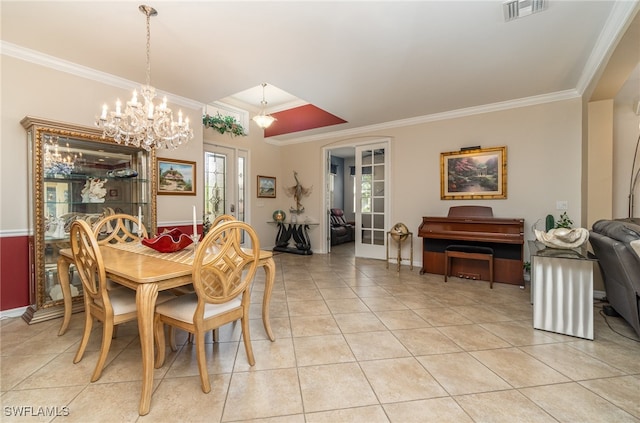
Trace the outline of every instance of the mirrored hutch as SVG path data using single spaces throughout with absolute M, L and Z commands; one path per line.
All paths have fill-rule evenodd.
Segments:
M 81 219 L 93 224 L 109 214 L 122 213 L 140 215 L 150 235 L 156 232 L 155 169 L 155 152 L 119 144 L 111 139 L 103 138 L 99 129 L 26 116 L 21 122 L 27 133 L 29 193 L 28 199 L 29 227 L 30 305 L 22 317 L 30 324 L 63 316 L 63 298 L 57 275 L 58 250 L 70 247 L 69 230 L 72 221 Z M 82 285 L 72 265 L 70 275 L 74 312 L 83 309 Z

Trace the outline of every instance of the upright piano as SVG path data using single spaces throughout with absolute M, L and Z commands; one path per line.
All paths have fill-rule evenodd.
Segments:
M 524 229 L 524 219 L 518 218 L 494 218 L 491 207 L 477 206 L 459 206 L 450 208 L 447 217 L 424 217 L 418 232 L 418 236 L 423 238 L 423 265 L 420 273 L 445 274 L 445 260 L 444 251 L 450 245 L 465 245 L 491 247 L 494 252 L 494 281 L 511 284 L 523 285 Z M 483 261 L 454 259 L 452 264 L 451 275 L 458 275 L 485 280 L 489 280 L 488 267 Z

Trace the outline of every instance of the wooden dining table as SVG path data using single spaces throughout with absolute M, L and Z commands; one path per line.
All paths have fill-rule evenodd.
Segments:
M 182 287 L 191 283 L 194 253 L 193 245 L 176 253 L 160 253 L 137 242 L 126 243 L 103 245 L 99 247 L 104 263 L 107 278 L 113 281 L 136 291 L 137 316 L 142 355 L 142 389 L 139 407 L 139 415 L 147 415 L 150 409 L 154 370 L 154 341 L 153 324 L 156 301 L 159 291 Z M 64 334 L 68 327 L 73 309 L 69 275 L 69 268 L 74 262 L 71 249 L 61 249 L 57 263 L 59 280 L 62 289 L 64 302 L 64 318 L 58 335 Z M 275 264 L 270 251 L 261 250 L 258 265 L 265 269 L 265 289 L 263 299 L 262 315 L 264 327 L 270 340 L 275 340 L 269 321 L 269 305 L 275 277 Z

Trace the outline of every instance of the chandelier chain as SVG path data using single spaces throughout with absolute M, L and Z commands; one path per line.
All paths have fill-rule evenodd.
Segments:
M 151 71 L 150 58 L 150 19 L 151 13 L 147 10 L 145 10 L 146 18 L 146 85 L 150 87 L 150 75 Z

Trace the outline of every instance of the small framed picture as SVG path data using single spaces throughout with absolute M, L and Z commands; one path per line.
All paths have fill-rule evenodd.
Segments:
M 263 176 L 257 175 L 257 198 L 276 198 L 276 177 Z
M 158 176 L 157 195 L 196 195 L 196 162 L 162 158 L 157 158 L 157 168 Z
M 460 199 L 466 200 L 471 199 L 507 199 L 507 166 L 506 147 L 482 148 L 441 153 L 441 199 L 445 200 Z

